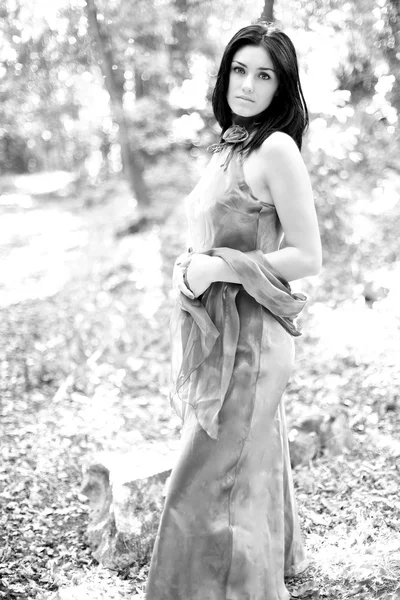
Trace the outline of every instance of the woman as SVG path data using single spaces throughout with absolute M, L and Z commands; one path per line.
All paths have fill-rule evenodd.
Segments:
M 241 29 L 228 44 L 222 59 L 213 96 L 213 110 L 222 130 L 221 142 L 209 148 L 214 154 L 200 182 L 188 198 L 189 225 L 193 249 L 177 258 L 173 278 L 180 297 L 172 317 L 173 364 L 176 386 L 172 403 L 183 419 L 181 455 L 173 471 L 152 558 L 146 600 L 281 600 L 289 598 L 283 576 L 302 571 L 306 565 L 294 497 L 282 395 L 292 369 L 294 354 L 293 336 L 300 335 L 293 321 L 305 304 L 305 296 L 291 293 L 289 281 L 318 273 L 321 262 L 320 238 L 309 179 L 299 151 L 308 116 L 300 84 L 295 49 L 286 34 L 260 23 Z

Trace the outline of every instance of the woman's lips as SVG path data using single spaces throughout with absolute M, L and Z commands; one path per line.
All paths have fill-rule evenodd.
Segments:
M 243 96 L 237 96 L 237 100 L 238 99 L 249 102 L 255 102 L 251 99 Z

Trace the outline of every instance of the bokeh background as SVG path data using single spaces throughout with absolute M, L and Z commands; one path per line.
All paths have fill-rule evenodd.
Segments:
M 298 427 L 311 415 L 341 423 L 343 451 L 332 456 L 321 446 L 294 470 L 307 547 L 315 560 L 316 585 L 306 584 L 296 596 L 336 598 L 400 598 L 397 588 L 400 573 L 398 475 L 399 445 L 400 147 L 398 116 L 400 105 L 400 6 L 398 0 L 217 0 L 2 0 L 0 11 L 0 385 L 1 434 L 0 495 L 4 535 L 0 542 L 0 598 L 122 598 L 141 593 L 150 555 L 146 549 L 127 573 L 111 574 L 93 561 L 84 536 L 89 511 L 79 491 L 83 471 L 100 451 L 129 451 L 154 440 L 168 444 L 179 437 L 179 422 L 168 406 L 169 364 L 168 320 L 173 300 L 170 278 L 174 259 L 186 247 L 184 201 L 208 160 L 206 146 L 219 138 L 210 99 L 224 45 L 239 28 L 262 17 L 272 19 L 289 34 L 297 48 L 304 91 L 310 111 L 310 124 L 302 152 L 312 180 L 324 251 L 324 266 L 320 275 L 294 284 L 311 297 L 302 318 L 304 335 L 297 342 L 298 363 L 286 395 L 290 422 Z

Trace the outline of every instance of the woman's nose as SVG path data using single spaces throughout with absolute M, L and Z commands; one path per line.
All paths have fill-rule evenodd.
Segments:
M 253 83 L 251 78 L 250 75 L 244 79 L 242 83 L 242 87 L 243 91 L 250 92 L 253 90 Z

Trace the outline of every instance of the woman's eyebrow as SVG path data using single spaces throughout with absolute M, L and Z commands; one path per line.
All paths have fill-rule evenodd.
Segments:
M 274 69 L 267 67 L 260 67 L 256 70 L 269 71 L 275 72 Z M 234 62 L 246 68 L 247 68 L 247 65 L 237 60 L 233 60 L 232 62 Z

